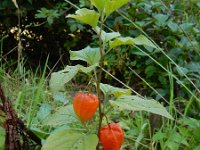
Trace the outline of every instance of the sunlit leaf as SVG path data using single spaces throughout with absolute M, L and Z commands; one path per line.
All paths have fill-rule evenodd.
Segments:
M 93 5 L 100 11 L 102 11 L 104 9 L 105 5 L 109 0 L 90 0 Z
M 71 14 L 66 17 L 77 19 L 75 20 L 77 20 L 90 25 L 95 28 L 97 25 L 99 17 L 99 15 L 96 11 L 87 9 L 85 8 L 81 9 L 80 9 L 76 11 L 75 15 Z
M 119 32 L 115 32 L 107 33 L 103 30 L 102 29 L 101 38 L 104 42 L 107 42 L 115 38 L 120 36 L 120 33 Z M 100 28 L 98 27 L 96 27 L 95 30 L 97 33 L 100 33 Z
M 57 126 L 65 125 L 70 123 L 74 123 L 79 121 L 76 117 L 75 112 L 74 114 L 73 106 L 71 105 L 67 105 L 69 106 L 62 107 L 56 111 L 56 112 L 52 114 L 47 118 L 42 121 L 42 122 L 44 125 Z
M 100 53 L 99 48 L 92 48 L 89 46 L 87 46 L 87 47 L 81 50 L 77 51 L 70 51 L 70 59 L 73 60 L 82 60 L 86 62 L 91 65 L 93 65 L 97 63 L 99 63 L 100 57 Z
M 143 35 L 141 35 L 133 39 L 134 44 L 139 45 L 149 46 L 150 47 L 157 48 L 148 38 Z
M 52 133 L 47 139 L 45 142 L 45 143 L 42 148 L 42 150 L 96 150 L 96 147 L 98 143 L 98 139 L 97 135 L 93 134 L 83 134 L 77 131 L 69 130 L 70 129 L 66 130 L 62 130 L 57 132 Z
M 107 0 L 107 2 L 105 4 L 105 9 L 104 7 L 106 16 L 108 16 L 113 12 L 117 10 L 117 9 L 121 7 L 127 3 L 128 3 L 128 0 Z
M 111 105 L 116 106 L 123 110 L 140 111 L 145 111 L 160 115 L 166 117 L 170 119 L 174 119 L 173 118 L 166 110 L 161 104 L 154 100 L 153 99 L 149 100 L 144 99 L 137 96 L 126 96 L 124 95 L 120 97 L 115 101 L 110 100 Z
M 111 86 L 111 85 L 100 83 L 100 87 L 101 91 L 105 94 L 103 95 L 113 95 L 117 97 L 121 96 L 122 95 L 130 95 L 131 94 L 131 90 L 129 89 L 125 89 Z
M 133 38 L 129 37 L 119 37 L 121 38 L 117 38 L 113 41 L 110 41 L 109 46 L 110 50 L 111 49 L 118 46 L 125 45 L 133 45 L 134 43 Z
M 88 74 L 93 71 L 94 71 L 94 69 L 99 65 L 97 63 L 88 67 L 85 67 L 81 65 L 77 65 L 80 73 L 81 72 Z

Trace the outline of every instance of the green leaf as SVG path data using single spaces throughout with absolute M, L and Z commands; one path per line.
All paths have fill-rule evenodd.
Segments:
M 43 131 L 38 128 L 34 127 L 30 129 L 32 130 L 31 131 L 37 136 L 41 139 L 46 139 L 47 137 L 48 135 L 49 137 L 49 133 Z
M 189 146 L 189 145 L 184 136 L 181 135 L 177 132 L 173 132 L 171 136 L 170 137 L 171 141 L 173 141 L 177 143 L 180 143 L 184 145 Z
M 98 65 L 97 63 L 93 65 L 88 67 L 85 67 L 81 65 L 77 65 L 77 67 L 80 73 L 81 72 L 88 74 L 94 70 Z
M 154 15 L 155 20 L 156 18 L 156 23 L 158 26 L 162 26 L 166 25 L 167 21 L 167 19 L 170 17 L 167 15 L 159 14 L 155 14 L 157 15 Z
M 153 140 L 157 142 L 158 142 L 166 138 L 167 137 L 166 133 L 164 133 L 160 131 L 156 132 L 153 136 Z
M 71 130 L 67 129 L 69 130 L 63 130 L 56 132 L 52 133 L 47 139 L 45 143 L 42 148 L 42 150 L 96 150 L 96 147 L 98 143 L 98 138 L 96 134 L 82 134 L 82 133 Z
M 104 9 L 105 5 L 108 1 L 109 0 L 90 0 L 92 4 L 93 5 L 100 11 L 102 11 Z
M 99 17 L 99 13 L 95 12 L 97 11 L 87 9 L 85 8 L 81 9 L 80 9 L 75 12 L 75 15 L 70 14 L 66 17 L 73 18 L 84 23 L 88 24 L 94 28 L 97 26 L 98 21 Z
M 54 93 L 56 93 L 62 90 L 64 90 L 64 85 L 70 81 L 78 72 L 82 72 L 88 74 L 94 70 L 98 64 L 95 64 L 88 67 L 85 67 L 81 65 L 71 66 L 65 66 L 67 67 L 63 70 L 56 72 L 52 73 L 51 78 L 49 83 L 51 91 Z
M 67 103 L 68 102 L 67 98 L 63 92 L 55 92 L 57 93 L 53 93 L 53 96 L 54 100 L 64 103 Z
M 128 0 L 107 0 L 107 2 L 105 2 L 105 11 L 104 9 L 106 16 L 108 16 L 113 12 L 117 10 L 117 9 L 121 7 L 127 3 L 128 3 Z
M 188 69 L 177 65 L 176 68 L 176 69 L 180 76 L 182 76 L 182 77 L 190 71 Z
M 4 150 L 2 149 L 4 149 L 5 137 L 5 129 L 0 126 L 0 149 Z
M 179 26 L 186 32 L 188 32 L 192 30 L 194 25 L 193 23 L 183 23 Z
M 123 95 L 116 100 L 118 101 L 114 101 L 110 100 L 111 105 L 116 106 L 123 110 L 140 111 L 145 111 L 153 113 L 160 115 L 161 115 L 170 119 L 174 119 L 173 118 L 166 110 L 161 104 L 156 101 L 152 99 L 150 100 L 146 100 L 137 96 L 125 96 Z
M 156 74 L 156 67 L 151 65 L 147 66 L 145 69 L 145 73 L 147 77 L 148 78 L 154 75 L 155 72 Z
M 45 103 L 41 105 L 37 114 L 37 118 L 40 120 L 42 120 L 48 116 L 51 112 L 52 108 L 51 105 L 50 105 L 46 103 Z
M 44 122 L 41 122 L 45 125 L 56 126 L 54 127 L 64 125 L 71 123 L 74 123 L 79 121 L 76 116 L 74 112 L 73 107 L 72 105 L 67 105 L 69 106 L 62 107 L 59 109 L 49 117 L 42 121 Z
M 86 62 L 91 65 L 98 64 L 100 59 L 100 52 L 99 48 L 92 48 L 89 46 L 87 46 L 87 47 L 81 50 L 77 51 L 70 51 L 70 59 L 73 60 L 82 60 Z
M 103 95 L 115 95 L 113 96 L 118 97 L 122 95 L 130 95 L 131 94 L 131 90 L 129 89 L 125 89 L 111 86 L 111 85 L 100 83 L 100 87 L 101 91 L 105 94 Z
M 179 29 L 178 25 L 174 22 L 173 21 L 169 21 L 168 23 L 168 27 L 173 31 L 171 32 L 177 32 Z
M 78 72 L 77 67 L 75 66 L 67 66 L 65 69 L 57 72 L 52 73 L 51 78 L 49 83 L 51 91 L 55 93 L 61 90 L 64 90 L 64 85 L 72 79 Z
M 111 49 L 118 46 L 125 45 L 133 45 L 134 43 L 133 38 L 129 37 L 119 37 L 121 38 L 117 38 L 113 41 L 109 41 L 111 42 L 109 44 L 110 48 Z
M 133 39 L 134 44 L 139 45 L 149 46 L 150 47 L 157 48 L 148 38 L 143 35 L 141 35 Z
M 120 36 L 120 33 L 119 32 L 115 32 L 107 33 L 103 30 L 102 29 L 101 38 L 104 42 L 107 42 L 115 38 Z M 95 29 L 96 32 L 99 33 L 100 33 L 100 28 L 97 26 Z

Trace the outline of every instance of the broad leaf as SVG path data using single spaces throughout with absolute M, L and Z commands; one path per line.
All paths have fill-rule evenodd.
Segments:
M 145 111 L 153 113 L 166 117 L 170 119 L 174 119 L 173 118 L 166 110 L 161 104 L 156 101 L 151 99 L 152 100 L 146 100 L 137 96 L 122 96 L 118 98 L 117 101 L 114 101 L 110 100 L 111 105 L 116 106 L 123 110 L 140 111 Z
M 52 108 L 50 104 L 46 103 L 45 103 L 41 105 L 38 112 L 37 113 L 37 118 L 40 120 L 42 120 L 46 118 L 51 112 Z
M 74 112 L 73 107 L 72 105 L 67 105 L 69 106 L 62 107 L 59 109 L 49 117 L 42 122 L 44 125 L 57 126 L 65 125 L 70 123 L 74 123 L 79 121 L 76 116 Z
M 56 132 L 52 133 L 47 139 L 45 143 L 42 148 L 42 150 L 96 150 L 96 147 L 98 143 L 98 138 L 96 134 L 83 134 L 79 132 L 71 130 L 67 129 L 69 130 L 63 130 Z
M 78 72 L 82 72 L 88 74 L 94 70 L 98 64 L 95 64 L 88 67 L 85 67 L 81 65 L 72 66 L 68 66 L 63 70 L 56 72 L 52 73 L 51 78 L 49 83 L 51 91 L 54 93 L 56 93 L 62 90 L 64 90 L 64 85 L 72 79 Z
M 94 70 L 98 65 L 97 63 L 88 67 L 85 67 L 81 65 L 77 65 L 79 72 L 82 72 L 88 74 Z
M 31 130 L 35 135 L 41 139 L 46 139 L 49 135 L 49 133 L 45 132 L 38 128 L 34 127 L 32 128 L 31 129 Z
M 69 14 L 71 15 L 69 15 L 66 17 L 73 18 L 84 23 L 88 24 L 94 28 L 96 27 L 98 22 L 99 16 L 99 15 L 96 11 L 87 9 L 86 8 L 80 9 L 76 11 L 75 15 Z
M 97 63 L 99 63 L 100 57 L 100 52 L 99 48 L 92 48 L 89 46 L 87 46 L 87 47 L 81 50 L 77 51 L 70 51 L 70 59 L 73 60 L 82 60 L 86 62 L 91 65 L 93 65 Z
M 49 83 L 51 91 L 55 93 L 56 92 L 61 91 L 59 90 L 63 90 L 65 84 L 71 80 L 78 72 L 77 67 L 75 66 L 67 66 L 65 69 L 57 72 L 52 73 L 51 78 Z
M 105 4 L 105 11 L 104 9 L 106 16 L 108 16 L 113 12 L 117 10 L 117 9 L 121 7 L 127 3 L 128 3 L 128 0 L 107 0 L 107 2 Z
M 120 33 L 119 32 L 115 32 L 107 33 L 103 30 L 102 29 L 101 38 L 104 42 L 107 42 L 115 38 L 120 36 Z M 96 27 L 95 30 L 99 35 L 100 32 L 100 28 L 98 27 Z
M 134 44 L 139 45 L 149 46 L 150 47 L 157 48 L 148 38 L 143 35 L 141 35 L 133 39 Z
M 90 0 L 93 5 L 100 11 L 102 11 L 104 9 L 105 5 L 109 0 Z
M 121 96 L 122 95 L 130 95 L 131 94 L 131 90 L 129 89 L 125 89 L 111 86 L 111 85 L 100 83 L 100 87 L 101 91 L 105 94 L 103 95 L 113 95 L 117 97 Z
M 133 38 L 129 37 L 119 37 L 121 38 L 117 38 L 113 41 L 110 41 L 109 45 L 109 49 L 111 49 L 118 46 L 125 45 L 133 45 L 134 43 Z
M 57 93 L 53 93 L 53 97 L 55 101 L 57 101 L 61 102 L 65 104 L 68 102 L 67 98 L 63 92 L 55 92 Z

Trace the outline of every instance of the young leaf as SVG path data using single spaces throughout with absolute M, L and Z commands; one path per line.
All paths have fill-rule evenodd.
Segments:
M 42 150 L 96 150 L 96 147 L 98 143 L 98 138 L 96 134 L 82 134 L 82 133 L 67 129 L 68 130 L 63 130 L 56 132 L 52 133 L 47 139 L 45 143 L 42 148 Z
M 114 101 L 110 100 L 111 105 L 116 106 L 123 110 L 140 111 L 145 111 L 153 113 L 160 115 L 161 115 L 170 119 L 174 119 L 173 118 L 166 110 L 161 104 L 156 101 L 152 99 L 150 100 L 146 100 L 137 96 L 127 96 L 123 95 L 116 100 L 118 101 Z
M 133 39 L 134 44 L 139 45 L 149 46 L 150 47 L 157 48 L 148 38 L 143 35 L 141 35 Z
M 77 51 L 70 51 L 70 59 L 73 60 L 82 60 L 86 62 L 91 65 L 93 65 L 97 63 L 98 65 L 100 58 L 100 53 L 99 48 L 92 48 L 89 46 L 87 46 L 87 47 L 81 50 Z
M 133 45 L 134 43 L 133 38 L 129 37 L 119 37 L 121 38 L 116 38 L 114 41 L 110 41 L 109 46 L 110 48 L 108 49 L 111 49 L 118 46 L 125 45 Z
M 128 3 L 128 0 L 107 0 L 107 2 L 105 4 L 105 12 L 106 16 L 108 16 L 113 12 L 117 10 L 117 9 L 121 7 L 127 3 Z
M 77 119 L 73 109 L 73 106 L 71 105 L 66 105 L 68 106 L 62 107 L 59 109 L 49 117 L 42 121 L 43 124 L 45 125 L 49 125 L 54 127 L 59 126 L 65 125 L 70 123 L 74 123 L 78 122 L 78 119 Z
M 119 32 L 115 32 L 107 33 L 103 30 L 102 29 L 101 38 L 104 42 L 107 42 L 115 38 L 120 36 L 120 33 Z M 100 32 L 100 28 L 97 26 L 95 29 L 96 33 L 99 33 Z
M 82 73 L 88 74 L 93 71 L 94 71 L 94 69 L 99 65 L 97 63 L 88 67 L 85 67 L 81 65 L 77 65 L 77 66 L 79 70 L 79 72 L 84 72 Z
M 122 95 L 130 95 L 131 94 L 131 90 L 129 89 L 125 89 L 111 86 L 111 85 L 100 83 L 100 87 L 101 91 L 105 94 L 103 95 L 113 95 L 117 97 L 121 96 Z
M 110 0 L 90 0 L 93 5 L 99 10 L 99 12 L 103 10 L 105 6 L 105 4 Z
M 76 11 L 75 15 L 70 14 L 66 17 L 73 18 L 84 23 L 88 24 L 94 28 L 97 26 L 98 21 L 99 17 L 99 13 L 95 12 L 97 11 L 87 9 L 85 8 L 81 9 L 80 9 Z

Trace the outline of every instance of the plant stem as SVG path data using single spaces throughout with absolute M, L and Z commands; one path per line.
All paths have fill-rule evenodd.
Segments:
M 103 26 L 103 13 L 101 13 L 100 20 L 100 32 L 98 33 L 99 43 L 99 49 L 101 58 L 100 59 L 99 70 L 96 82 L 96 88 L 99 101 L 99 122 L 98 133 L 98 137 L 100 134 L 100 130 L 102 125 L 103 115 L 101 103 L 101 97 L 100 84 L 102 76 L 103 61 L 103 57 L 104 53 L 102 52 L 104 52 L 103 47 L 103 40 L 102 42 L 101 37 Z M 98 143 L 97 148 L 99 150 L 99 145 Z

